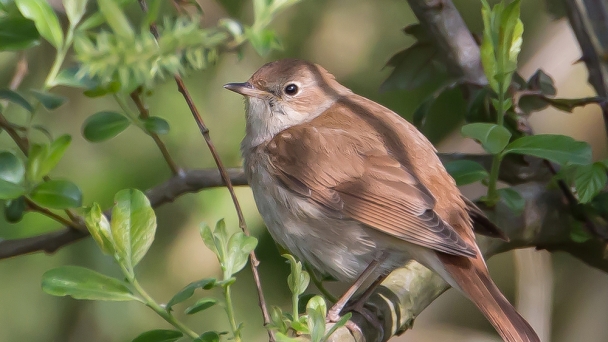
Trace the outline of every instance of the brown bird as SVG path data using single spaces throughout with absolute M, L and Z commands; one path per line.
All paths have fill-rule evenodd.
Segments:
M 453 287 L 463 292 L 485 315 L 506 342 L 540 341 L 535 332 L 501 293 L 490 277 L 473 232 L 472 216 L 486 225 L 488 234 L 501 235 L 474 204 L 464 198 L 438 158 L 434 147 L 415 127 L 392 111 L 366 98 L 357 95 L 336 81 L 334 76 L 318 65 L 300 60 L 286 59 L 264 65 L 246 83 L 228 83 L 225 88 L 246 96 L 246 135 L 241 145 L 246 173 L 258 208 L 273 238 L 299 258 L 343 281 L 358 280 L 354 283 L 360 286 L 367 277 L 379 278 L 412 259 L 435 271 Z M 330 318 L 335 319 L 350 296 L 357 289 L 354 285 L 330 312 Z

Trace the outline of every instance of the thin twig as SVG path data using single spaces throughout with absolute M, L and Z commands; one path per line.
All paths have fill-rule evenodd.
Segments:
M 150 131 L 148 133 L 152 138 L 161 152 L 171 171 L 173 175 L 177 175 L 182 172 L 181 168 L 177 165 L 171 156 L 165 144 L 160 138 L 157 133 Z M 135 90 L 129 95 L 137 107 L 141 118 L 145 120 L 149 118 L 149 112 L 139 95 L 139 90 Z
M 25 76 L 28 72 L 28 64 L 27 59 L 24 53 L 22 53 L 20 58 L 16 65 L 15 72 L 9 84 L 9 89 L 14 90 L 18 89 L 22 82 Z
M 31 210 L 34 211 L 38 212 L 46 216 L 51 218 L 56 221 L 68 227 L 70 227 L 75 228 L 74 223 L 56 214 L 49 210 L 38 205 L 29 199 L 25 198 L 26 203 Z
M 250 235 L 238 200 L 228 174 L 210 137 L 209 130 L 204 123 L 181 77 L 177 73 L 174 77 L 179 91 L 183 96 L 198 126 L 200 131 L 204 138 L 225 184 L 231 196 L 239 221 L 239 226 L 246 236 Z M 249 255 L 252 272 L 258 295 L 259 303 L 262 313 L 265 327 L 270 323 L 270 316 L 265 301 L 258 270 L 259 262 L 253 250 Z M 150 27 L 150 31 L 157 40 L 160 37 L 155 23 L 151 23 Z M 138 0 L 138 1 L 143 12 L 147 12 L 147 4 L 145 0 Z M 273 330 L 267 329 L 270 342 L 275 340 L 274 334 Z
M 0 115 L 0 128 L 4 129 L 8 133 L 11 138 L 23 153 L 27 157 L 29 148 L 29 143 L 27 139 L 19 134 L 11 124 L 4 116 L 1 112 Z

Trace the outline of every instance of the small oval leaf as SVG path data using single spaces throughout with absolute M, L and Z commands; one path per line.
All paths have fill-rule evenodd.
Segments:
M 214 331 L 211 331 L 203 333 L 199 338 L 198 338 L 193 341 L 194 342 L 220 342 L 220 337 L 218 333 Z
M 454 179 L 459 187 L 460 186 L 472 183 L 486 179 L 490 176 L 483 166 L 476 162 L 468 160 L 457 160 L 445 164 L 446 169 Z
M 512 188 L 503 188 L 498 190 L 502 202 L 510 208 L 514 213 L 518 215 L 522 213 L 525 207 L 525 199 L 521 196 L 519 192 L 518 192 Z
M 61 159 L 69 146 L 71 142 L 71 136 L 67 134 L 61 136 L 52 142 L 48 148 L 45 155 L 43 160 L 40 165 L 38 177 L 43 177 L 47 175 L 52 169 L 54 169 Z
M 13 183 L 2 179 L 0 179 L 0 200 L 8 200 L 17 198 L 23 195 L 27 192 L 26 188 L 18 184 Z
M 152 116 L 143 121 L 144 123 L 145 128 L 150 132 L 158 134 L 166 134 L 170 131 L 169 123 L 165 120 L 159 117 L 153 116 Z
M 113 32 L 117 35 L 127 39 L 134 39 L 134 32 L 128 20 L 120 6 L 115 0 L 98 0 L 99 11 L 102 13 Z
M 111 228 L 113 241 L 116 251 L 124 265 L 128 270 L 132 270 L 147 252 L 154 239 L 154 235 L 156 230 L 156 217 L 148 199 L 143 192 L 136 189 L 126 189 L 118 192 L 114 198 L 115 205 L 112 211 Z
M 111 138 L 117 135 L 126 129 L 130 124 L 129 119 L 123 115 L 116 112 L 107 111 L 103 111 L 94 114 L 85 120 L 83 127 L 83 135 L 88 141 L 95 142 L 100 142 Z
M 42 277 L 42 288 L 44 292 L 56 296 L 70 296 L 76 299 L 113 301 L 121 301 L 140 300 L 134 296 L 124 282 L 114 278 L 109 277 L 94 271 L 83 267 L 73 266 L 63 266 L 45 272 Z
M 3 89 L 1 90 L 0 91 L 0 99 L 2 99 L 7 100 L 20 106 L 29 111 L 29 112 L 33 112 L 33 108 L 31 104 L 24 98 L 21 95 L 14 91 L 7 89 Z
M 549 160 L 562 165 L 567 163 L 576 164 L 590 164 L 592 157 L 592 151 L 590 145 L 585 142 L 577 141 L 570 137 L 562 135 L 544 134 L 539 135 L 525 136 L 517 139 L 509 144 L 502 153 L 504 155 L 511 153 L 530 155 Z
M 58 108 L 67 102 L 67 98 L 62 96 L 46 92 L 39 91 L 35 90 L 29 90 L 32 94 L 45 108 L 49 110 L 53 110 Z
M 501 152 L 509 142 L 512 134 L 505 127 L 494 124 L 486 123 L 471 123 L 473 124 L 468 124 L 462 127 L 461 131 L 464 136 L 472 138 L 479 141 L 483 147 L 488 153 L 497 154 Z
M 72 27 L 74 27 L 79 23 L 83 16 L 86 10 L 87 0 L 63 0 L 64 7 L 69 20 Z
M 33 201 L 42 206 L 54 209 L 65 209 L 79 207 L 82 203 L 82 194 L 78 186 L 71 182 L 66 180 L 53 180 L 41 183 L 33 189 L 29 196 Z
M 157 330 L 153 330 L 145 332 L 136 337 L 132 342 L 172 342 L 176 341 L 182 337 L 183 337 L 183 333 L 179 331 L 173 330 L 165 330 L 159 329 Z
M 208 290 L 214 287 L 216 283 L 216 278 L 206 278 L 201 280 L 193 282 L 189 284 L 172 297 L 166 305 L 166 310 L 171 311 L 173 306 L 186 300 L 193 295 L 196 288 L 200 288 Z
M 25 198 L 22 196 L 18 198 L 5 201 L 4 205 L 4 209 L 5 217 L 6 221 L 10 223 L 15 223 L 20 221 L 23 217 L 26 211 L 26 207 Z
M 97 203 L 94 203 L 91 208 L 85 211 L 85 224 L 91 235 L 105 254 L 112 256 L 114 255 L 115 251 L 112 238 L 110 224 Z
M 4 152 L 0 152 L 0 179 L 4 180 L 8 182 L 17 184 L 22 181 L 25 173 L 25 168 L 23 163 L 21 159 L 20 159 L 11 152 L 7 151 L 2 151 Z
M 217 300 L 213 298 L 202 298 L 195 303 L 191 306 L 187 308 L 184 312 L 189 315 L 192 314 L 202 311 L 211 307 L 217 304 Z

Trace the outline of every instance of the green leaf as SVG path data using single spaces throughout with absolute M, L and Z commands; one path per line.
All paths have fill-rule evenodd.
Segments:
M 213 298 L 202 298 L 195 303 L 191 306 L 186 309 L 185 312 L 186 314 L 191 315 L 209 308 L 217 304 L 217 300 Z
M 67 98 L 59 95 L 33 90 L 31 90 L 32 95 L 39 100 L 44 107 L 49 110 L 53 110 L 58 108 L 64 104 L 67 100 Z
M 468 184 L 477 182 L 488 178 L 489 174 L 488 173 L 483 166 L 476 162 L 468 160 L 455 160 L 457 161 L 452 161 L 445 164 L 445 168 L 455 180 L 457 185 L 460 186 Z
M 271 309 L 270 315 L 271 321 L 269 328 L 273 329 L 279 332 L 286 334 L 288 331 L 288 326 L 286 321 L 283 315 L 281 308 L 273 305 Z
M 436 99 L 434 96 L 430 96 L 422 102 L 414 112 L 412 120 L 414 125 L 419 129 L 424 125 L 424 122 L 429 113 L 432 106 Z
M 5 201 L 4 206 L 4 212 L 6 221 L 10 223 L 16 223 L 20 221 L 23 217 L 26 211 L 26 207 L 25 198 L 22 196 L 17 198 Z
M 498 192 L 501 198 L 501 201 L 515 213 L 519 215 L 522 213 L 525 207 L 525 199 L 517 191 L 512 188 L 503 188 L 498 190 Z
M 36 27 L 41 36 L 45 38 L 52 45 L 56 48 L 62 47 L 63 43 L 63 33 L 57 17 L 50 5 L 44 0 L 14 0 L 23 16 L 34 21 Z
M 607 101 L 606 99 L 599 97 L 590 97 L 574 99 L 558 99 L 543 97 L 542 99 L 555 108 L 567 112 L 571 112 L 577 107 L 585 106 L 588 104 L 601 104 Z
M 88 141 L 95 142 L 99 142 L 107 140 L 117 135 L 126 129 L 130 124 L 129 119 L 123 115 L 116 112 L 107 111 L 103 111 L 94 114 L 85 120 L 83 127 L 83 135 Z
M 556 95 L 556 90 L 553 79 L 548 75 L 541 69 L 538 69 L 530 78 L 527 83 L 528 83 L 528 89 L 533 90 L 539 90 L 545 95 L 552 96 Z
M 29 149 L 27 165 L 27 177 L 31 182 L 36 183 L 42 180 L 43 176 L 41 172 L 42 165 L 45 161 L 47 157 L 48 153 L 49 146 L 44 144 L 32 144 Z
M 166 310 L 171 311 L 173 306 L 186 300 L 193 295 L 196 288 L 200 288 L 208 290 L 214 287 L 216 283 L 216 279 L 212 278 L 207 278 L 191 283 L 185 287 L 172 297 L 166 305 Z
M 158 134 L 166 134 L 170 131 L 169 123 L 165 120 L 159 117 L 153 116 L 144 120 L 144 125 L 147 131 Z
M 496 92 L 498 92 L 498 83 L 495 77 L 497 74 L 497 65 L 492 28 L 492 24 L 493 18 L 491 9 L 486 1 L 482 0 L 482 17 L 484 25 L 482 43 L 480 48 L 480 52 L 483 69 L 490 86 Z
M 71 26 L 74 27 L 79 23 L 85 13 L 87 4 L 87 0 L 63 0 L 63 4 Z
M 541 135 L 526 136 L 517 139 L 509 144 L 502 153 L 503 156 L 509 153 L 514 153 L 519 154 L 530 155 L 549 160 L 564 166 L 566 163 L 577 164 L 587 164 L 591 163 L 592 153 L 591 147 L 585 142 L 577 141 L 568 136 L 560 135 L 543 134 Z
M 31 104 L 24 98 L 20 95 L 14 91 L 7 89 L 3 89 L 1 90 L 0 91 L 0 99 L 2 99 L 7 100 L 20 106 L 29 111 L 30 113 L 33 112 L 33 108 Z
M 302 340 L 300 339 L 287 336 L 285 333 L 280 332 L 276 332 L 276 341 L 279 342 L 302 342 Z
M 509 142 L 511 134 L 505 127 L 494 124 L 486 123 L 473 123 L 463 126 L 461 131 L 464 136 L 478 140 L 486 151 L 492 154 L 497 154 L 501 152 Z
M 214 331 L 209 331 L 204 333 L 199 337 L 192 342 L 220 342 L 220 337 L 218 333 Z
M 55 78 L 51 84 L 51 86 L 55 86 L 59 85 L 71 87 L 76 88 L 86 89 L 90 89 L 96 86 L 96 83 L 85 75 L 81 77 L 82 76 L 77 76 L 79 69 L 77 66 L 74 66 L 61 70 L 57 77 Z
M 42 277 L 42 288 L 44 292 L 56 296 L 70 296 L 76 299 L 114 301 L 121 301 L 140 300 L 133 295 L 124 282 L 117 279 L 106 276 L 86 268 L 74 266 L 63 266 L 45 272 Z
M 7 180 L 0 179 L 0 200 L 9 200 L 17 198 L 23 195 L 27 192 L 26 188 L 18 184 L 6 181 Z
M 19 16 L 16 17 L 10 16 L 0 17 L 0 51 L 15 50 L 23 50 L 38 45 L 40 36 L 33 21 Z
M 293 256 L 289 254 L 283 254 L 282 256 L 287 259 L 290 265 L 291 271 L 289 275 L 287 280 L 290 291 L 295 295 L 300 295 L 304 293 L 308 286 L 310 281 L 310 276 L 307 272 L 302 270 L 302 266 L 301 262 L 295 260 Z
M 97 0 L 99 9 L 105 18 L 108 24 L 112 29 L 114 33 L 123 38 L 130 40 L 134 40 L 135 35 L 133 30 L 129 22 L 119 4 L 114 0 Z
M 84 217 L 86 226 L 93 238 L 104 253 L 111 256 L 114 256 L 115 252 L 114 244 L 110 224 L 97 203 L 93 203 L 91 207 L 85 210 L 85 214 Z
M 114 199 L 115 204 L 112 211 L 111 228 L 114 245 L 121 264 L 130 271 L 135 267 L 147 252 L 154 239 L 154 235 L 156 230 L 156 217 L 148 199 L 143 192 L 136 189 L 127 189 L 119 191 L 115 196 Z
M 577 243 L 583 243 L 593 238 L 593 237 L 585 228 L 581 222 L 577 221 L 573 221 L 571 224 L 572 227 L 570 231 L 570 236 L 571 240 Z
M 576 170 L 574 182 L 576 187 L 578 198 L 581 203 L 589 203 L 605 186 L 607 181 L 606 168 L 600 161 L 592 164 L 578 166 Z
M 65 180 L 53 180 L 41 183 L 33 189 L 29 196 L 33 201 L 42 206 L 54 209 L 65 209 L 78 207 L 82 205 L 82 194 L 79 188 L 72 182 Z
M 249 253 L 254 250 L 257 245 L 257 240 L 255 237 L 247 236 L 242 232 L 237 232 L 230 236 L 227 245 L 227 253 L 224 265 L 225 271 L 224 280 L 239 272 L 247 264 Z
M 0 179 L 8 182 L 17 184 L 22 181 L 25 173 L 25 168 L 23 163 L 21 159 L 16 156 L 12 152 L 4 151 L 0 153 Z
M 327 332 L 323 340 L 325 341 L 338 329 L 343 326 L 345 326 L 348 321 L 352 317 L 352 313 L 348 312 L 339 319 Z
M 437 80 L 445 77 L 445 68 L 443 64 L 437 60 L 439 54 L 435 46 L 429 43 L 422 43 L 418 42 L 410 47 L 396 54 L 387 62 L 387 66 L 394 67 L 393 71 L 380 87 L 381 91 L 398 90 L 412 90 L 417 88 L 428 82 Z
M 157 330 L 153 330 L 145 332 L 137 336 L 132 342 L 172 342 L 176 341 L 182 337 L 183 337 L 183 333 L 179 331 L 173 330 L 167 330 L 159 329 Z
M 162 1 L 160 0 L 152 0 L 148 2 L 148 10 L 145 14 L 144 20 L 142 22 L 142 29 L 147 30 L 152 23 L 156 22 L 157 18 L 158 18 Z
M 277 49 L 281 49 L 282 47 L 274 31 L 266 29 L 256 30 L 246 27 L 245 30 L 245 35 L 249 40 L 251 44 L 256 51 L 260 56 L 265 56 L 271 51 Z
M 38 176 L 43 177 L 47 175 L 50 171 L 54 169 L 61 159 L 69 146 L 71 142 L 71 136 L 67 134 L 64 134 L 52 142 L 48 148 L 46 149 L 46 153 L 42 161 L 38 172 Z
M 310 332 L 312 342 L 321 342 L 325 336 L 326 324 L 326 317 L 327 309 L 326 304 L 323 298 L 319 296 L 315 296 L 308 302 L 307 307 L 308 321 L 308 325 Z

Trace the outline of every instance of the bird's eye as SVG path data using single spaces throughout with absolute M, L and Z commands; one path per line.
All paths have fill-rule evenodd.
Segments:
M 284 89 L 285 94 L 290 95 L 294 95 L 298 92 L 298 88 L 297 85 L 293 84 L 288 84 Z

